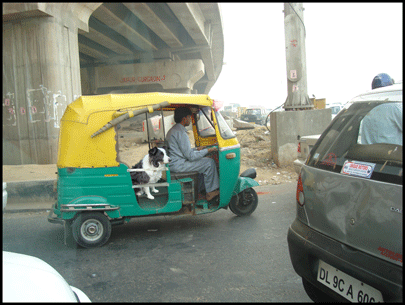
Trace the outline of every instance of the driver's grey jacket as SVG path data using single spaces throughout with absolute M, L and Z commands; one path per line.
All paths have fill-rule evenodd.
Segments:
M 208 154 L 208 149 L 203 149 L 199 151 L 191 148 L 191 144 L 185 127 L 182 124 L 178 123 L 167 132 L 166 138 L 168 145 L 168 153 L 171 159 L 169 166 L 171 171 L 176 172 L 184 172 L 197 171 L 204 175 L 204 181 L 206 192 L 210 192 L 219 188 L 219 180 L 216 165 L 214 160 L 204 156 Z

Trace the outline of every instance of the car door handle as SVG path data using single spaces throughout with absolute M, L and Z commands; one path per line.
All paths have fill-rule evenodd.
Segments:
M 226 154 L 226 156 L 227 159 L 232 159 L 236 157 L 236 154 L 234 153 L 230 153 Z

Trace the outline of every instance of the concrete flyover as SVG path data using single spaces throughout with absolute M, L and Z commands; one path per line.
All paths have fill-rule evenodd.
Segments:
M 218 78 L 222 69 L 224 50 L 224 43 L 219 3 L 3 3 L 3 165 L 34 164 L 55 164 L 57 160 L 57 145 L 60 119 L 67 105 L 82 95 L 117 93 L 151 92 L 208 93 Z

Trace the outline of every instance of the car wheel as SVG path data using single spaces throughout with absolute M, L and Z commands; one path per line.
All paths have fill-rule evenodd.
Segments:
M 258 197 L 256 191 L 252 188 L 248 188 L 243 191 L 236 196 L 232 197 L 232 198 L 229 204 L 229 207 L 232 212 L 238 216 L 247 216 L 254 212 L 254 211 L 257 207 L 258 203 Z
M 307 294 L 313 302 L 317 303 L 321 303 L 330 302 L 334 301 L 332 297 L 331 297 L 327 294 L 313 285 L 308 281 L 306 279 L 302 278 L 304 289 Z
M 77 244 L 83 247 L 88 248 L 98 247 L 104 245 L 108 240 L 111 234 L 111 224 L 108 218 L 104 214 L 100 213 L 90 213 L 84 212 L 79 214 L 72 224 L 72 230 L 73 236 Z

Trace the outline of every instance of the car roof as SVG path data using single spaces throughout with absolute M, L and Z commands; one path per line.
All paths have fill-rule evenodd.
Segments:
M 379 88 L 371 90 L 356 96 L 352 99 L 353 102 L 366 101 L 380 101 L 384 100 L 389 101 L 398 101 L 402 102 L 402 81 L 401 83 L 397 83 L 389 86 Z

